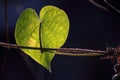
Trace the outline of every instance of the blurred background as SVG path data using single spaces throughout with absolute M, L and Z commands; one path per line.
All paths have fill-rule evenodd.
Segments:
M 16 0 L 12 1 L 8 0 L 8 12 L 9 32 L 9 42 L 11 43 L 15 43 L 14 34 L 15 25 L 18 18 L 20 14 L 23 10 L 27 8 L 31 8 L 35 9 L 38 14 L 40 10 L 43 6 L 48 5 L 53 5 L 58 7 L 62 9 L 67 13 L 70 20 L 70 30 L 68 38 L 66 42 L 63 46 L 64 47 L 83 48 L 92 49 L 96 49 L 105 50 L 106 48 L 106 44 L 113 47 L 120 43 L 120 19 L 119 15 L 113 14 L 112 12 L 108 12 L 98 8 L 92 4 L 87 0 L 35 0 Z M 111 80 L 112 76 L 115 74 L 113 68 L 114 63 L 113 63 L 109 60 L 100 60 L 100 57 L 73 57 L 56 55 L 52 62 L 52 73 L 50 73 L 45 69 L 23 53 L 22 51 L 18 50 L 10 49 L 9 52 L 4 62 L 4 58 L 6 51 L 7 50 L 1 47 L 0 48 L 0 67 L 2 71 L 1 72 L 0 76 L 1 76 L 0 80 L 52 80 Z M 5 9 L 4 4 L 5 6 L 5 2 L 4 0 L 0 0 L 0 41 L 2 42 L 6 42 L 5 31 Z

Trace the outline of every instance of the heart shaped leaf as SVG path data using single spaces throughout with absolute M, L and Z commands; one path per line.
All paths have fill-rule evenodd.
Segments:
M 15 33 L 15 35 L 16 43 L 20 46 L 36 47 L 43 48 L 60 48 L 65 42 L 67 38 L 69 30 L 69 21 L 68 17 L 64 11 L 56 7 L 52 6 L 44 6 L 40 12 L 40 19 L 37 14 L 33 9 L 29 8 L 22 12 L 16 24 Z M 20 49 L 24 52 L 37 62 L 47 69 L 47 70 L 51 71 L 51 67 L 50 67 L 52 59 L 53 59 L 54 55 L 55 54 L 51 54 L 55 52 L 45 51 L 29 49 Z

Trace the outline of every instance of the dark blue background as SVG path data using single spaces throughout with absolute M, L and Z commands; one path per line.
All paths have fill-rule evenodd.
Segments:
M 104 10 L 98 8 L 93 5 L 87 0 L 67 0 L 69 1 L 61 0 L 22 0 L 20 1 L 17 0 L 13 1 L 9 1 L 8 4 L 8 9 L 9 35 L 10 43 L 15 43 L 14 36 L 14 34 L 15 24 L 20 14 L 23 10 L 27 8 L 31 8 L 35 9 L 38 13 L 43 6 L 48 5 L 53 5 L 58 7 L 62 9 L 68 14 L 70 21 L 70 30 L 68 38 L 66 42 L 63 47 L 76 47 L 81 48 L 96 49 L 105 50 L 106 48 L 106 44 L 107 42 L 110 46 L 114 46 L 120 43 L 120 33 L 119 29 L 120 25 L 120 20 L 119 15 L 116 15 L 111 12 L 103 11 Z M 19 50 L 10 49 L 7 57 L 6 64 L 4 67 L 4 73 L 1 74 L 3 79 L 4 80 L 111 80 L 112 76 L 113 74 L 114 76 L 113 66 L 114 64 L 108 60 L 100 60 L 100 57 L 76 57 L 62 56 L 56 55 L 52 62 L 52 74 L 51 74 L 45 69 L 41 66 L 39 65 L 30 58 L 24 54 Z M 4 5 L 4 1 L 2 0 L 0 2 L 0 41 L 6 42 L 5 35 L 5 23 L 4 19 L 5 17 L 4 9 L 5 11 Z M 3 62 L 3 58 L 5 54 L 6 49 L 5 49 L 1 47 L 0 50 L 0 63 L 2 66 Z

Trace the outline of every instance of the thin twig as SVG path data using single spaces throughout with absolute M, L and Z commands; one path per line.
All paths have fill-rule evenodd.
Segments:
M 113 6 L 108 2 L 106 1 L 108 0 L 104 0 L 106 4 L 107 4 L 113 9 L 119 13 L 120 13 L 120 10 L 119 10 Z
M 99 55 L 103 55 L 107 53 L 107 51 L 95 50 L 87 49 L 73 48 L 58 48 L 60 49 L 54 48 L 42 48 L 42 50 L 47 51 L 57 51 L 57 52 L 53 54 L 63 55 L 74 56 L 78 55 L 79 56 L 83 56 L 81 55 L 85 56 L 89 55 L 87 56 L 91 56 L 94 55 L 92 56 L 97 55 L 95 56 Z M 41 50 L 41 48 L 37 47 L 21 46 L 17 46 L 16 44 L 11 44 L 0 42 L 0 46 L 7 48 L 9 45 L 9 48 L 13 48 L 18 49 L 22 48 L 23 49 L 28 49 Z M 90 55 L 90 53 L 91 53 L 91 54 Z
M 6 38 L 6 42 L 9 43 L 9 34 L 8 21 L 8 0 L 5 0 L 5 7 L 4 5 L 5 9 L 5 26 Z M 7 50 L 5 50 L 5 55 L 3 57 L 3 63 L 1 69 L 2 79 L 4 80 L 4 73 L 3 75 L 5 67 L 7 59 L 8 54 L 9 46 L 7 46 Z
M 8 2 L 9 1 L 5 0 L 5 26 L 6 38 L 6 42 L 9 43 L 9 33 L 8 20 Z
M 94 5 L 102 9 L 102 10 L 109 11 L 107 8 L 97 3 L 93 0 L 89 0 L 89 2 L 90 2 Z

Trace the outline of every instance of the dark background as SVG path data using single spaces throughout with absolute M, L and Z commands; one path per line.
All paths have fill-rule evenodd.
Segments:
M 62 9 L 68 14 L 70 21 L 70 30 L 68 38 L 66 42 L 63 46 L 64 47 L 75 47 L 79 48 L 96 49 L 105 50 L 106 48 L 106 44 L 109 44 L 109 46 L 115 46 L 120 43 L 120 36 L 119 38 L 120 33 L 119 29 L 120 25 L 120 20 L 119 15 L 117 15 L 111 12 L 108 12 L 98 8 L 92 4 L 87 0 L 58 0 L 16 0 L 12 1 L 8 1 L 8 13 L 9 31 L 9 35 L 10 43 L 15 43 L 14 34 L 15 25 L 18 18 L 20 14 L 23 10 L 27 8 L 31 8 L 35 9 L 38 13 L 43 6 L 48 5 L 53 5 L 58 7 Z M 19 50 L 9 49 L 8 54 L 4 62 L 4 57 L 7 50 L 1 47 L 0 48 L 0 68 L 4 71 L 1 71 L 1 76 L 0 80 L 52 80 L 111 80 L 111 79 L 114 74 L 113 65 L 115 64 L 108 60 L 100 60 L 100 57 L 73 57 L 56 55 L 52 62 L 52 74 L 51 74 L 45 69 L 30 58 L 24 54 Z M 5 11 L 4 5 L 5 1 L 1 0 L 0 3 L 0 41 L 2 42 L 6 42 L 5 34 Z M 5 64 L 4 66 L 2 65 Z

